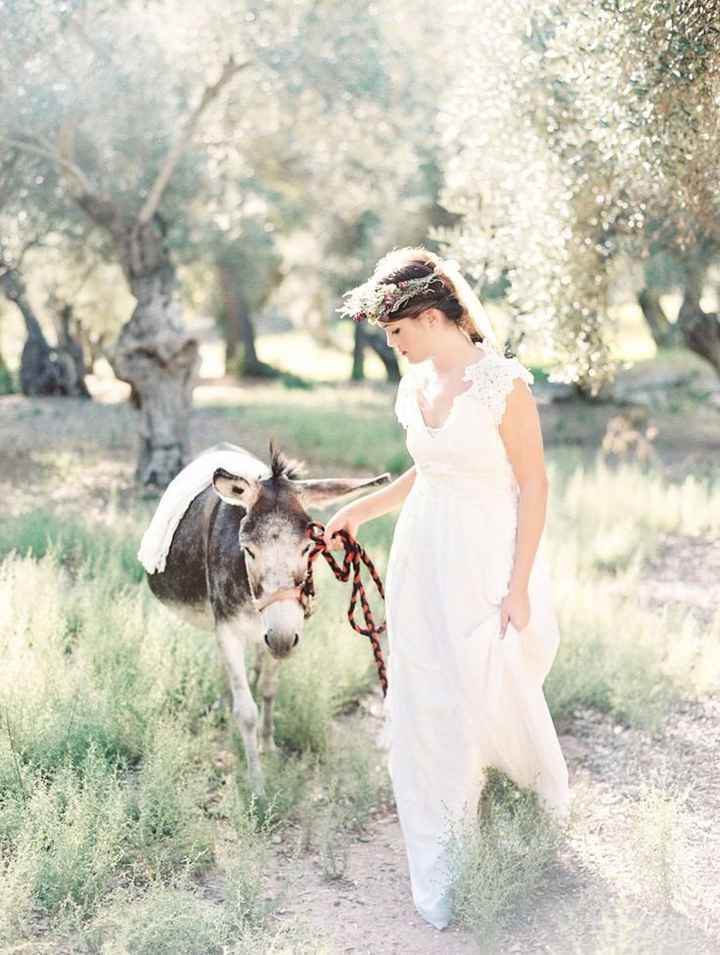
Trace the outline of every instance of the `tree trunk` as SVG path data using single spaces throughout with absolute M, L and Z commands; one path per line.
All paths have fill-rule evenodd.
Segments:
M 685 291 L 678 318 L 678 323 L 685 343 L 689 349 L 710 363 L 720 377 L 720 317 L 719 313 L 705 312 L 700 306 L 706 266 L 700 263 L 691 264 L 688 269 Z
M 242 372 L 243 376 L 253 376 L 257 374 L 265 374 L 266 366 L 258 359 L 255 346 L 255 329 L 249 311 L 241 296 L 239 300 L 238 317 L 240 328 L 240 335 L 243 351 Z
M 258 359 L 255 342 L 256 334 L 247 303 L 239 284 L 235 270 L 219 261 L 217 268 L 225 313 L 224 330 L 226 345 L 226 370 L 229 363 L 235 363 L 234 373 L 243 376 L 265 375 L 268 368 Z
M 391 349 L 380 335 L 369 335 L 367 342 L 368 346 L 376 353 L 384 365 L 387 376 L 387 380 L 391 382 L 399 381 L 401 375 L 395 351 Z
M 386 370 L 388 381 L 400 381 L 400 370 L 395 353 L 382 338 L 380 334 L 374 334 L 365 330 L 363 322 L 356 322 L 354 341 L 351 380 L 364 380 L 364 347 L 369 347 L 378 355 Z
M 107 357 L 117 377 L 131 385 L 131 402 L 140 412 L 138 459 L 134 478 L 145 487 L 164 489 L 190 459 L 189 427 L 192 410 L 192 394 L 195 375 L 199 364 L 199 351 L 196 339 L 189 335 L 183 323 L 175 268 L 165 240 L 166 224 L 160 213 L 156 210 L 147 221 L 127 215 L 108 197 L 89 191 L 82 191 L 76 197 L 77 202 L 95 223 L 106 230 L 112 238 L 128 284 L 137 304 L 128 322 L 124 325 L 116 342 L 108 349 Z
M 56 348 L 49 345 L 27 295 L 24 279 L 16 268 L 8 268 L 0 277 L 0 284 L 7 298 L 17 306 L 23 317 L 27 332 L 27 339 L 22 350 L 20 369 L 20 391 L 27 396 L 49 396 L 90 397 L 85 384 L 82 353 L 78 364 L 74 350 L 68 349 L 62 340 Z
M 57 165 L 72 184 L 74 198 L 86 214 L 112 237 L 129 286 L 138 303 L 108 357 L 118 377 L 130 383 L 134 403 L 139 407 L 141 418 L 139 456 L 135 477 L 145 485 L 163 487 L 182 469 L 189 456 L 189 423 L 192 406 L 193 381 L 199 364 L 198 342 L 187 333 L 182 321 L 175 269 L 165 240 L 166 224 L 159 210 L 160 202 L 178 164 L 192 141 L 204 113 L 234 76 L 251 65 L 253 60 L 238 62 L 230 54 L 223 64 L 221 76 L 205 86 L 197 103 L 189 112 L 170 148 L 166 151 L 155 178 L 137 214 L 128 214 L 106 193 L 96 190 L 73 156 L 76 127 L 71 123 L 61 123 L 57 144 Z
M 0 356 L 0 395 L 13 394 L 14 388 L 12 377 L 1 353 Z
M 638 295 L 638 301 L 655 344 L 660 348 L 671 348 L 678 345 L 681 338 L 678 324 L 673 325 L 668 319 L 660 302 L 658 293 L 654 289 L 644 288 Z
M 353 352 L 351 374 L 351 381 L 361 381 L 365 379 L 364 368 L 364 347 L 368 336 L 365 331 L 363 326 L 363 322 L 355 322 L 353 345 Z
M 132 221 L 123 227 L 116 221 L 111 229 L 119 249 L 122 266 L 137 304 L 130 319 L 123 328 L 109 356 L 114 371 L 119 378 L 129 383 L 141 417 L 139 454 L 135 474 L 136 480 L 145 486 L 164 488 L 190 460 L 189 424 L 192 411 L 192 391 L 199 360 L 198 342 L 187 331 L 182 320 L 176 272 L 165 243 L 162 221 L 156 216 L 145 225 Z
M 58 343 L 67 353 L 74 366 L 75 373 L 78 379 L 81 393 L 83 397 L 89 398 L 90 394 L 85 383 L 86 363 L 82 347 L 79 340 L 71 332 L 71 322 L 73 315 L 73 306 L 66 302 L 60 309 L 58 316 L 59 323 L 58 334 Z

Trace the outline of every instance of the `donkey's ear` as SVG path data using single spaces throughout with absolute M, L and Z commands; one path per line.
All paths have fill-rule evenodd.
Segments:
M 389 483 L 393 479 L 388 471 L 380 475 L 369 479 L 361 478 L 334 478 L 293 480 L 292 484 L 297 493 L 302 497 L 303 505 L 308 506 L 322 507 L 359 490 L 364 490 Z
M 212 486 L 220 498 L 227 504 L 249 508 L 257 497 L 258 486 L 256 481 L 239 475 L 235 475 L 222 468 L 216 468 L 213 474 Z

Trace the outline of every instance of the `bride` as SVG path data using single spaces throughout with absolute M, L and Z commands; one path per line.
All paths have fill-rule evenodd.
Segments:
M 485 311 L 454 263 L 420 247 L 396 249 L 381 259 L 369 280 L 345 294 L 344 315 L 383 327 L 389 345 L 409 362 L 396 391 L 395 408 L 414 465 L 388 486 L 340 508 L 325 525 L 325 542 L 330 549 L 341 546 L 333 537 L 342 528 L 354 536 L 362 523 L 398 509 L 385 578 L 389 689 L 385 702 L 384 736 L 388 749 L 388 767 L 406 848 L 413 901 L 420 914 L 438 929 L 447 926 L 452 914 L 451 876 L 448 865 L 447 838 L 452 822 L 474 820 L 489 766 L 503 770 L 518 786 L 534 788 L 544 808 L 562 822 L 567 821 L 570 799 L 567 768 L 541 686 L 558 650 L 560 635 L 553 602 L 552 583 L 543 545 L 548 489 L 539 416 L 531 390 L 532 374 L 515 358 L 502 355 Z

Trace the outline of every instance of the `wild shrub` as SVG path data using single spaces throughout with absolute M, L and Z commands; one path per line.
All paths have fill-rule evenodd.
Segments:
M 633 597 L 638 581 L 634 574 L 626 574 L 620 593 L 614 584 L 599 579 L 589 580 L 558 573 L 556 577 L 555 598 L 561 633 L 561 643 L 556 659 L 544 683 L 545 694 L 554 717 L 570 714 L 579 706 L 591 706 L 629 724 L 655 732 L 661 728 L 673 703 L 684 698 L 701 697 L 720 685 L 720 625 L 705 631 L 692 614 L 682 608 L 666 607 L 659 611 L 643 606 Z
M 541 806 L 535 792 L 517 787 L 501 772 L 493 768 L 488 771 L 488 777 L 482 801 L 484 810 L 477 819 L 449 820 L 449 833 L 446 846 L 450 876 L 450 896 L 454 920 L 473 933 L 482 946 L 494 938 L 509 916 L 522 906 L 528 905 L 533 894 L 541 885 L 548 869 L 556 859 L 564 838 L 562 830 Z

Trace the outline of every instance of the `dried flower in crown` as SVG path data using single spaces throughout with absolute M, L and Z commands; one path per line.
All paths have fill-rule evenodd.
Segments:
M 377 324 L 380 320 L 396 311 L 399 307 L 425 291 L 435 282 L 441 281 L 436 273 L 430 275 L 387 284 L 379 283 L 371 279 L 343 294 L 344 302 L 336 311 L 356 321 L 368 320 L 369 324 Z

